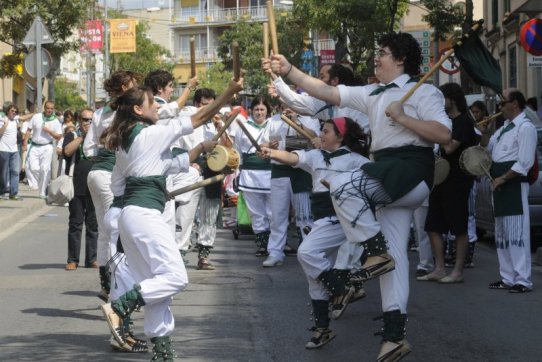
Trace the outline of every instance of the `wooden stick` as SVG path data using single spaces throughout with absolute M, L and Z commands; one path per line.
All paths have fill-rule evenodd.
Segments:
M 271 35 L 272 49 L 274 54 L 279 54 L 278 44 L 278 40 L 277 36 L 275 19 L 274 14 L 273 5 L 272 1 L 268 0 L 267 1 L 267 8 L 269 25 L 270 35 Z
M 195 39 L 192 35 L 192 37 L 190 37 L 190 60 L 191 78 L 192 78 L 196 76 L 196 64 L 195 45 Z
M 225 177 L 224 173 L 214 176 L 184 187 L 175 190 L 169 193 L 170 197 L 173 198 L 176 196 L 186 193 L 199 188 L 207 186 L 214 183 L 222 181 Z
M 311 140 L 313 137 L 302 128 L 296 123 L 284 115 L 281 115 L 281 119 L 291 127 L 295 129 L 296 131 L 297 132 L 309 140 Z
M 232 55 L 233 67 L 234 81 L 238 81 L 240 77 L 240 70 L 239 49 L 239 45 L 237 41 L 232 42 Z
M 251 143 L 258 152 L 261 152 L 261 148 L 257 142 L 252 136 L 243 123 L 239 120 L 237 120 L 237 123 L 242 130 L 245 134 Z
M 269 57 L 269 24 L 266 22 L 264 22 L 263 25 L 263 54 L 264 58 L 268 59 Z
M 496 118 L 502 115 L 502 112 L 498 112 L 488 117 L 477 123 L 476 124 L 477 126 L 482 125 L 483 125 L 492 121 Z
M 419 87 L 436 71 L 437 71 L 442 64 L 455 52 L 453 47 L 448 50 L 434 66 L 417 82 L 415 86 L 410 89 L 400 100 L 401 104 L 402 103 L 406 102 Z M 478 21 L 471 29 L 472 32 L 476 32 L 482 25 L 483 21 Z M 456 45 L 460 46 L 464 40 L 459 40 Z M 463 38 L 468 38 L 470 34 L 466 34 Z M 435 53 L 434 58 L 438 57 Z M 476 36 L 476 34 L 473 35 Z
M 212 140 L 214 141 L 218 141 L 223 134 L 235 119 L 238 115 L 240 113 L 240 109 L 237 109 L 231 113 L 225 122 L 224 126 L 213 136 Z

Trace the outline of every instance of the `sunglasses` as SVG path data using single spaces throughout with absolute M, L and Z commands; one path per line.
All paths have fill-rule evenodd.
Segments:
M 81 120 L 85 122 L 92 122 L 92 118 L 87 118 L 81 117 Z

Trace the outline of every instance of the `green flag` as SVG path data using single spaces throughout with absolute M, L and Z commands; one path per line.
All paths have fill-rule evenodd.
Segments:
M 498 94 L 502 94 L 502 73 L 498 62 L 489 52 L 476 33 L 469 37 L 460 45 L 454 45 L 454 51 L 455 55 L 459 60 L 461 66 L 465 71 L 477 84 L 491 88 Z

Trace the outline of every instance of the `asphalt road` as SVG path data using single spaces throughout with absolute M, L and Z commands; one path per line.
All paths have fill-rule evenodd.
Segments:
M 381 328 L 381 323 L 371 320 L 380 314 L 379 282 L 373 280 L 365 285 L 368 297 L 350 306 L 341 320 L 332 322 L 332 328 L 339 336 L 321 350 L 305 350 L 304 345 L 311 333 L 306 330 L 312 325 L 306 281 L 295 257 L 288 257 L 283 267 L 263 269 L 259 258 L 253 257 L 254 245 L 251 236 L 242 236 L 235 241 L 230 230 L 220 230 L 212 259 L 217 267 L 215 271 L 195 271 L 196 253 L 189 253 L 189 288 L 174 298 L 172 309 L 177 320 L 173 344 L 181 361 L 315 361 L 374 361 L 379 349 L 379 338 L 372 335 Z M 1 233 L 0 248 L 0 361 L 150 361 L 151 354 L 126 354 L 111 352 L 108 343 L 108 329 L 98 308 L 101 302 L 95 295 L 99 287 L 97 270 L 81 268 L 72 272 L 64 271 L 67 245 L 67 207 L 47 207 L 32 220 L 23 220 Z M 428 282 L 416 282 L 412 274 L 407 337 L 414 350 L 403 361 L 542 361 L 541 271 L 533 270 L 534 290 L 531 294 L 516 295 L 487 289 L 488 283 L 498 279 L 497 255 L 489 243 L 483 243 L 476 249 L 475 268 L 466 271 L 464 284 L 444 285 Z M 143 313 L 134 313 L 135 330 L 141 337 Z M 411 252 L 411 271 L 415 269 L 418 254 Z

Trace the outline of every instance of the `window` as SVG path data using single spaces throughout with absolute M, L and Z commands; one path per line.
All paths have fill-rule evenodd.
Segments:
M 509 77 L 508 86 L 512 88 L 518 87 L 517 86 L 517 51 L 515 50 L 518 48 L 514 45 L 508 48 L 508 67 Z
M 504 8 L 503 10 L 506 14 L 506 12 L 510 12 L 511 8 L 510 0 L 504 0 Z
M 491 22 L 494 28 L 495 27 L 496 27 L 498 23 L 499 19 L 498 12 L 498 0 L 492 0 L 491 5 Z

